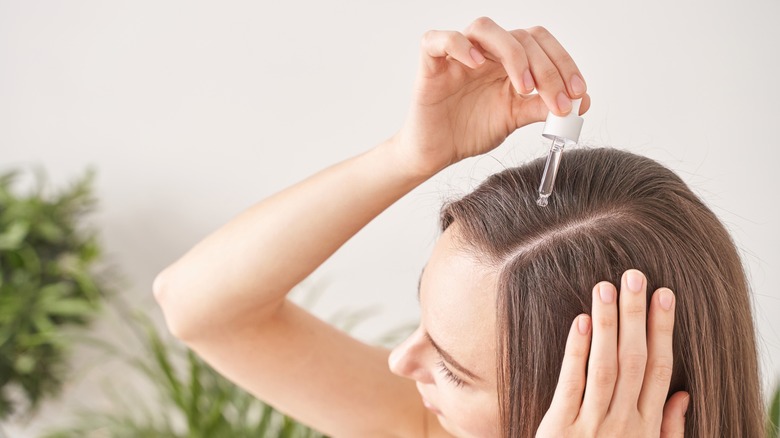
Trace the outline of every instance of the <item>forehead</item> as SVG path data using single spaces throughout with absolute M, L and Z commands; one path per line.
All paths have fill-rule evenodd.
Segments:
M 422 323 L 426 330 L 436 342 L 459 362 L 487 381 L 495 383 L 495 357 L 496 345 L 495 322 L 496 318 L 495 293 L 496 269 L 478 263 L 474 256 L 457 245 L 457 227 L 454 223 L 446 229 L 437 242 L 422 275 L 420 287 L 420 299 Z

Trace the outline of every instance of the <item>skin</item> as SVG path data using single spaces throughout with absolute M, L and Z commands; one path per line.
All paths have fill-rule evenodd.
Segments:
M 487 339 L 495 323 L 486 310 L 495 307 L 469 291 L 490 287 L 491 277 L 452 252 L 446 233 L 437 243 L 436 259 L 429 261 L 421 295 L 423 322 L 415 335 L 390 358 L 390 351 L 363 343 L 322 321 L 287 299 L 287 294 L 377 215 L 442 169 L 465 158 L 493 151 L 516 129 L 545 119 L 548 111 L 563 116 L 570 111 L 567 98 L 582 98 L 580 115 L 591 106 L 584 82 L 578 89 L 575 78 L 583 78 L 572 59 L 554 37 L 543 27 L 507 31 L 485 16 L 474 20 L 463 32 L 431 30 L 424 34 L 420 46 L 420 64 L 407 117 L 397 133 L 363 153 L 335 164 L 251 206 L 205 238 L 157 275 L 152 288 L 170 331 L 227 378 L 273 406 L 333 437 L 419 437 L 490 436 L 495 433 L 495 376 L 488 375 L 494 355 L 479 350 L 494 348 Z M 642 381 L 665 383 L 671 356 L 661 355 L 671 338 L 669 317 L 651 307 L 647 337 L 636 328 L 646 309 L 632 309 L 637 321 L 624 327 L 638 344 L 647 346 L 646 362 L 641 354 L 622 355 L 613 323 L 602 330 L 585 315 L 578 318 L 588 329 L 580 336 L 572 329 L 555 398 L 538 436 L 658 436 L 662 417 L 665 437 L 682 433 L 684 406 L 680 397 L 667 401 L 648 396 Z M 484 378 L 484 385 L 452 387 L 434 367 L 434 352 L 420 339 L 426 333 Z M 586 382 L 585 368 L 590 347 L 603 372 L 589 374 L 583 403 L 582 392 Z M 458 306 L 442 293 L 460 286 Z M 421 394 L 442 413 L 438 416 L 424 405 Z M 631 409 L 603 408 L 613 402 L 622 407 L 627 400 Z M 608 321 L 608 311 L 600 317 L 594 310 L 593 321 Z M 628 368 L 630 377 L 609 370 Z M 603 353 L 619 349 L 617 356 Z
M 646 280 L 640 271 L 626 271 L 620 297 L 620 310 L 616 304 L 617 290 L 610 282 L 598 283 L 593 290 L 593 319 L 583 314 L 573 321 L 558 387 L 553 402 L 538 431 L 538 436 L 680 436 L 684 428 L 684 415 L 687 393 L 676 393 L 670 401 L 665 420 L 662 414 L 671 375 L 665 367 L 671 368 L 674 295 L 668 288 L 659 289 L 651 300 L 652 312 L 649 322 L 645 317 Z M 498 394 L 495 357 L 497 345 L 495 308 L 496 304 L 496 268 L 480 264 L 474 257 L 457 246 L 458 226 L 456 221 L 442 233 L 421 276 L 420 289 L 421 322 L 417 330 L 391 353 L 389 360 L 391 370 L 400 376 L 415 380 L 420 394 L 445 430 L 457 437 L 498 437 Z M 585 363 L 595 372 L 586 376 Z M 651 334 L 649 340 L 644 328 L 648 322 Z M 582 396 L 587 378 L 589 390 Z M 439 349 L 447 351 L 444 359 Z M 618 313 L 622 321 L 618 328 Z M 633 287 L 628 287 L 630 277 Z
M 455 247 L 452 237 L 458 225 L 453 223 L 440 237 L 424 270 L 420 285 L 421 323 L 417 330 L 404 342 L 395 348 L 389 358 L 390 369 L 400 376 L 415 380 L 420 394 L 435 413 L 442 426 L 453 435 L 461 437 L 498 437 L 498 401 L 496 368 L 495 295 L 496 270 L 479 265 L 464 252 Z M 453 357 L 457 363 L 478 378 L 471 378 L 439 354 L 429 337 L 443 350 Z

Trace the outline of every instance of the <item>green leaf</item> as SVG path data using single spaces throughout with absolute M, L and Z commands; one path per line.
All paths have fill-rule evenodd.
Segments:
M 25 242 L 19 246 L 16 252 L 21 262 L 21 266 L 29 273 L 36 278 L 40 277 L 41 273 L 41 261 L 33 246 Z
M 38 312 L 35 312 L 32 317 L 32 321 L 34 326 L 39 331 L 42 336 L 50 334 L 55 332 L 56 330 L 55 326 L 46 314 Z M 44 337 L 43 339 L 48 341 L 48 337 Z M 44 344 L 48 342 L 39 343 Z
M 87 272 L 76 268 L 71 274 L 80 288 L 80 292 L 88 299 L 93 302 L 97 303 L 100 297 L 100 291 L 95 281 L 94 277 Z
M 95 313 L 96 309 L 92 304 L 82 299 L 76 298 L 66 298 L 48 303 L 45 310 L 51 315 L 68 316 L 87 316 Z
M 20 171 L 0 172 L 0 349 L 0 419 L 6 418 L 14 410 L 30 413 L 37 404 L 60 390 L 67 364 L 69 341 L 64 335 L 66 328 L 91 322 L 103 300 L 104 278 L 88 270 L 101 254 L 96 235 L 83 221 L 83 215 L 96 203 L 90 192 L 94 170 L 59 192 L 44 191 L 46 179 L 43 166 L 34 169 L 36 186 L 22 194 L 13 186 Z M 3 398 L 10 385 L 17 385 L 28 400 Z M 71 255 L 70 259 L 59 263 L 62 254 Z M 30 357 L 35 359 L 34 367 L 30 368 Z
M 31 373 L 35 368 L 36 363 L 35 358 L 30 355 L 26 354 L 20 354 L 14 362 L 14 368 L 19 374 L 26 375 Z
M 203 417 L 199 405 L 203 384 L 200 378 L 201 372 L 201 365 L 199 360 L 192 350 L 187 350 L 187 356 L 189 367 L 190 379 L 189 386 L 190 398 L 188 408 L 186 411 L 190 428 L 192 430 L 197 428 L 197 421 Z
M 69 281 L 60 281 L 55 283 L 44 285 L 40 290 L 39 295 L 42 302 L 52 302 L 69 295 L 74 289 L 74 285 Z
M 18 175 L 20 171 L 16 169 L 12 169 L 0 174 L 0 188 L 5 189 L 10 186 Z
M 767 438 L 777 438 L 780 434 L 780 383 L 778 383 L 775 388 L 768 410 L 767 423 Z
M 79 254 L 79 256 L 83 262 L 88 263 L 98 258 L 101 252 L 100 247 L 97 240 L 97 236 L 91 235 L 87 239 L 81 247 Z
M 19 220 L 17 220 L 10 224 L 7 230 L 0 234 L 0 250 L 14 250 L 18 249 L 25 238 L 29 230 L 29 223 Z
M 59 226 L 49 219 L 45 219 L 35 224 L 34 229 L 41 238 L 47 242 L 55 244 L 59 244 L 64 240 L 65 234 L 64 230 Z

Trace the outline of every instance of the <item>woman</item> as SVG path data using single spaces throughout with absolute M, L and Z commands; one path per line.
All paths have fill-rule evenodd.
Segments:
M 623 165 L 635 170 L 654 164 L 633 155 L 602 151 L 567 152 L 550 206 L 542 210 L 529 195 L 540 175 L 539 162 L 495 175 L 463 200 L 444 206 L 442 232 L 420 282 L 422 316 L 419 329 L 393 352 L 363 344 L 319 320 L 286 299 L 286 295 L 363 226 L 409 191 L 452 163 L 495 149 L 517 128 L 543 120 L 549 111 L 562 116 L 571 110 L 571 99 L 583 98 L 580 114 L 590 108 L 585 83 L 572 59 L 550 33 L 540 27 L 507 31 L 483 16 L 462 32 L 429 30 L 422 39 L 420 66 L 409 113 L 403 127 L 392 137 L 364 153 L 330 167 L 248 209 L 208 237 L 157 276 L 153 288 L 170 330 L 227 377 L 285 412 L 333 436 L 348 437 L 650 436 L 680 436 L 684 431 L 701 436 L 755 436 L 760 416 L 755 350 L 744 277 L 721 225 L 670 172 L 656 165 L 646 175 L 626 180 Z M 681 200 L 697 213 L 682 215 L 674 232 L 688 219 L 707 219 L 680 239 L 691 244 L 704 233 L 715 233 L 719 244 L 700 248 L 726 251 L 718 270 L 679 272 L 687 268 L 700 269 L 704 264 L 674 264 L 692 254 L 675 255 L 674 236 L 656 237 L 647 217 L 673 207 L 668 202 Z M 690 290 L 702 292 L 706 286 L 718 291 L 717 299 L 703 304 L 700 316 Z M 672 334 L 678 302 L 670 288 L 646 293 L 659 284 L 680 288 L 681 329 Z M 642 210 L 641 198 L 668 189 L 678 194 Z M 732 397 L 719 405 L 700 397 Z M 728 329 L 739 338 L 715 339 Z M 722 322 L 703 325 L 716 312 Z M 734 287 L 732 298 L 722 292 L 725 287 Z M 693 399 L 686 424 L 689 392 Z M 737 373 L 743 388 L 734 388 Z M 610 203 L 624 190 L 631 193 Z

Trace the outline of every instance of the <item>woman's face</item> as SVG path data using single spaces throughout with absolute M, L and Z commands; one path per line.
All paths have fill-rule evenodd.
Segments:
M 496 271 L 477 263 L 474 258 L 455 246 L 453 238 L 457 231 L 457 224 L 453 223 L 446 229 L 437 242 L 421 277 L 419 296 L 421 308 L 421 322 L 417 330 L 391 353 L 389 361 L 391 370 L 398 375 L 415 380 L 424 404 L 434 412 L 445 430 L 459 437 L 498 437 L 498 412 L 495 317 L 495 289 Z

